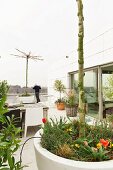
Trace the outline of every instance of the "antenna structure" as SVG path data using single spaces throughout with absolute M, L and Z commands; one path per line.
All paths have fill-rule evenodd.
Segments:
M 24 58 L 26 59 L 26 87 L 25 85 L 26 88 L 25 93 L 26 97 L 28 95 L 27 91 L 28 85 L 28 63 L 29 59 L 31 59 L 35 61 L 40 60 L 45 60 L 41 57 L 43 56 L 36 56 L 31 54 L 31 52 L 27 53 L 24 52 L 18 49 L 15 50 L 20 53 L 20 55 L 14 54 L 10 54 L 17 57 Z

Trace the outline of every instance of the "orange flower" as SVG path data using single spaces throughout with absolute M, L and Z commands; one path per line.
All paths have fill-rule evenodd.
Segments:
M 109 144 L 109 141 L 108 140 L 100 139 L 100 143 L 106 148 Z

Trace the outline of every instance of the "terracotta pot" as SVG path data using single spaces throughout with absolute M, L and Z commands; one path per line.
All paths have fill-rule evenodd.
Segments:
M 57 104 L 57 109 L 60 110 L 65 110 L 65 104 L 62 102 L 58 103 Z

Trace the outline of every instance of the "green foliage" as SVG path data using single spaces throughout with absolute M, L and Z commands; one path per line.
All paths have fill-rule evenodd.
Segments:
M 71 107 L 76 106 L 76 105 L 78 102 L 78 98 L 77 98 L 75 90 L 69 90 L 67 94 L 66 92 L 65 103 L 65 105 L 69 107 Z
M 30 96 L 32 95 L 28 93 L 24 93 L 21 95 L 19 96 L 25 97 Z
M 55 80 L 54 85 L 54 90 L 58 91 L 59 93 L 59 99 L 61 99 L 61 93 L 64 93 L 66 88 L 65 87 L 61 80 Z
M 58 98 L 55 102 L 56 104 L 59 103 L 65 103 L 65 99 L 63 98 L 59 99 Z
M 44 124 L 43 133 L 42 135 L 41 133 L 41 142 L 42 146 L 51 152 L 62 157 L 64 157 L 70 159 L 82 161 L 90 161 L 88 162 L 97 161 L 95 162 L 113 159 L 112 152 L 113 154 L 113 135 L 112 130 L 108 125 L 106 122 L 97 122 L 93 125 L 89 125 L 85 123 L 85 127 L 84 132 L 85 130 L 85 136 L 79 137 L 79 130 L 81 126 L 80 122 L 76 120 L 73 121 L 69 120 L 68 122 L 64 120 L 61 118 L 59 122 L 56 120 L 57 121 L 50 120 L 52 121 L 48 121 Z
M 107 117 L 107 118 L 109 122 L 113 123 L 113 114 L 112 114 Z
M 44 133 L 42 134 L 41 141 L 42 146 L 53 153 L 56 153 L 56 151 L 58 147 L 59 146 L 63 144 L 68 142 L 71 138 L 70 138 L 69 134 L 68 134 L 64 131 L 65 127 L 65 122 L 62 121 L 62 119 L 60 119 L 60 123 L 59 121 L 58 123 L 56 119 L 56 124 L 52 119 L 52 122 L 47 122 L 45 125 L 43 131 L 44 129 Z
M 19 137 L 20 132 L 20 128 L 16 128 L 15 125 L 16 120 L 15 119 L 13 115 L 12 118 L 6 117 L 5 114 L 7 111 L 7 107 L 6 109 L 5 104 L 7 96 L 8 89 L 9 89 L 6 81 L 2 81 L 4 82 L 0 82 L 0 128 L 1 126 L 0 133 L 0 170 L 17 170 L 21 169 L 21 163 L 18 161 L 17 163 L 14 157 L 14 153 L 18 150 L 20 142 Z
M 110 99 L 108 100 L 112 100 L 113 98 L 113 74 L 109 75 L 109 77 L 107 79 L 106 87 L 103 87 L 103 93 L 104 97 Z
M 4 117 L 6 116 L 2 115 L 2 124 L 6 124 L 5 125 L 0 131 L 0 159 L 1 159 L 0 163 L 0 167 L 2 168 L 4 167 L 10 170 L 17 170 L 21 169 L 21 165 L 19 161 L 17 162 L 15 161 L 14 154 L 18 149 L 20 145 L 18 144 L 22 141 L 19 140 L 20 128 L 16 128 L 14 124 L 15 124 L 15 120 L 13 116 L 11 119 L 8 117 Z
M 6 80 L 2 81 L 0 81 L 0 98 L 4 97 L 5 96 L 6 98 L 9 88 L 9 87 Z
M 65 88 L 65 87 L 61 80 L 55 80 L 54 87 L 55 90 L 60 92 L 64 92 Z
M 7 81 L 3 80 L 5 81 L 0 81 L 0 114 L 2 114 L 6 112 L 7 110 L 5 107 L 5 103 L 6 101 L 7 95 L 9 88 L 8 83 L 7 85 Z

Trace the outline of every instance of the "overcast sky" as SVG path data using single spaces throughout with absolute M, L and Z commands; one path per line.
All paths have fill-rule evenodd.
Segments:
M 44 61 L 36 61 L 29 60 L 28 86 L 32 86 L 35 84 L 39 84 L 42 86 L 47 86 L 47 78 L 48 66 L 50 67 L 53 62 L 63 58 L 67 55 L 71 56 L 71 51 L 76 51 L 77 47 L 77 34 L 78 30 L 77 25 L 78 20 L 77 15 L 77 7 L 76 0 L 0 0 L 0 57 L 0 80 L 7 80 L 9 84 L 13 85 L 17 84 L 23 86 L 25 85 L 25 78 L 26 60 L 22 58 L 17 58 L 9 54 L 20 54 L 14 49 L 17 48 L 27 53 L 30 51 L 34 55 L 39 55 L 44 57 Z M 113 0 L 83 0 L 84 8 L 84 14 L 85 38 L 85 42 L 86 42 L 107 30 L 113 27 Z

